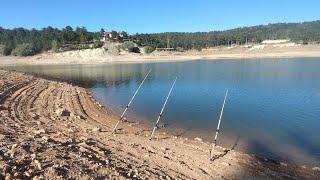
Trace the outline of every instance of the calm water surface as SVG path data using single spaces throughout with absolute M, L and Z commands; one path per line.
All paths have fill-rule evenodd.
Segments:
M 76 81 L 89 88 L 98 99 L 113 108 L 119 115 L 150 68 L 152 72 L 134 101 L 127 117 L 128 120 L 146 122 L 151 126 L 155 121 L 174 78 L 178 75 L 178 80 L 169 100 L 161 122 L 168 125 L 165 129 L 173 134 L 186 136 L 191 138 L 200 137 L 208 141 L 213 141 L 214 132 L 226 89 L 230 89 L 221 126 L 221 132 L 218 143 L 228 148 L 236 145 L 236 149 L 285 161 L 314 166 L 320 166 L 320 58 L 306 58 L 304 59 L 280 59 L 206 61 L 206 60 L 183 62 L 136 64 L 92 65 L 22 66 L 14 66 L 4 68 L 44 75 Z

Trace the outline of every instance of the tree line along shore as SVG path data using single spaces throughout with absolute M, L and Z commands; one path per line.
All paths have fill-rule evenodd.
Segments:
M 0 55 L 9 56 L 7 55 L 20 56 L 29 56 L 48 51 L 59 52 L 74 50 L 101 48 L 107 42 L 111 42 L 122 43 L 118 48 L 133 53 L 140 53 L 142 48 L 147 55 L 157 49 L 175 51 L 181 52 L 194 49 L 200 51 L 204 49 L 220 46 L 226 46 L 250 44 L 256 44 L 268 39 L 289 39 L 296 43 L 305 44 L 319 44 L 320 40 L 320 21 L 311 21 L 313 22 L 293 23 L 281 23 L 239 28 L 223 31 L 200 32 L 190 33 L 175 32 L 159 33 L 148 33 L 130 35 L 124 31 L 117 32 L 113 30 L 107 33 L 103 28 L 98 32 L 90 32 L 84 27 L 78 27 L 74 29 L 70 26 L 60 29 L 51 27 L 47 27 L 40 30 L 34 29 L 17 28 L 11 29 L 0 28 Z

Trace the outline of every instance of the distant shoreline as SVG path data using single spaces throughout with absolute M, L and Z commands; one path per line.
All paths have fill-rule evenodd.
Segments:
M 172 62 L 196 60 L 218 60 L 241 59 L 251 59 L 272 58 L 276 59 L 281 58 L 303 58 L 320 57 L 320 45 L 302 45 L 291 47 L 266 46 L 262 49 L 260 44 L 256 46 L 260 48 L 252 50 L 245 46 L 221 47 L 206 49 L 202 50 L 201 52 L 194 50 L 183 52 L 162 52 L 154 53 L 149 55 L 145 54 L 139 54 L 129 53 L 118 55 L 107 54 L 103 49 L 91 49 L 74 51 L 70 51 L 59 53 L 43 53 L 38 55 L 25 57 L 7 56 L 0 56 L 0 66 L 21 65 L 42 65 L 75 64 L 93 64 L 116 63 L 141 63 L 164 62 Z

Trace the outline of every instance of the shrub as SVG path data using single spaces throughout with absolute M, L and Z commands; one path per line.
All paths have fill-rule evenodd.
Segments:
M 119 46 L 121 45 L 107 44 L 107 46 L 104 46 L 103 49 L 107 52 L 114 55 L 119 55 L 121 47 Z
M 12 53 L 13 48 L 6 46 L 5 47 L 3 54 L 3 55 L 8 56 Z
M 155 49 L 154 47 L 150 46 L 146 46 L 145 49 L 145 53 L 149 54 L 153 52 Z
M 17 47 L 16 48 L 12 50 L 11 54 L 15 56 L 30 56 L 35 54 L 35 52 L 36 52 L 34 47 L 33 44 L 28 43 L 25 43 L 17 45 Z
M 0 55 L 2 55 L 7 56 L 11 54 L 12 48 L 8 47 L 10 46 L 4 45 L 0 45 Z
M 86 49 L 90 49 L 90 46 L 86 44 L 75 44 L 71 45 L 68 45 L 68 46 L 64 48 L 64 51 L 80 50 Z
M 59 44 L 57 40 L 53 40 L 51 43 L 51 47 L 54 52 L 58 52 L 60 44 L 59 46 Z
M 196 50 L 200 52 L 201 50 L 202 52 L 202 47 L 199 45 L 195 47 Z
M 100 48 L 105 44 L 103 42 L 99 41 L 95 41 L 93 45 L 93 48 Z
M 178 47 L 177 46 L 176 51 L 180 52 L 184 52 L 184 49 L 182 47 Z
M 125 42 L 121 45 L 121 49 L 125 50 L 126 51 L 132 50 L 135 46 L 136 45 L 132 42 Z
M 86 44 L 81 44 L 77 46 L 78 51 L 79 50 L 86 49 L 90 49 L 90 46 Z
M 133 48 L 129 50 L 129 52 L 138 53 L 140 53 L 140 48 L 138 47 L 133 47 Z
M 121 49 L 122 49 L 129 52 L 140 53 L 140 51 L 139 47 L 138 47 L 132 42 L 126 42 L 121 45 Z

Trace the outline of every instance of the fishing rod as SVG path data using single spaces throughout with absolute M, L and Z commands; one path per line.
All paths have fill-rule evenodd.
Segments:
M 151 134 L 150 139 L 151 140 L 155 131 L 158 126 L 158 124 L 159 122 L 165 107 L 170 96 L 174 86 L 175 86 L 175 85 L 177 78 L 178 77 L 176 77 L 172 85 L 166 98 L 161 110 L 159 114 L 155 125 Z
M 149 75 L 151 71 L 151 68 L 148 73 L 146 75 L 143 80 L 140 84 L 139 86 L 136 90 L 134 94 L 124 110 L 120 117 L 120 118 L 116 124 L 112 131 L 112 133 L 116 133 L 115 132 L 117 128 L 117 127 L 121 121 L 122 121 L 124 116 L 126 112 L 130 106 L 133 100 L 137 94 L 144 82 L 147 78 Z
M 214 141 L 212 145 L 212 148 L 210 152 L 210 159 L 213 159 L 214 155 L 214 151 L 217 141 L 217 139 L 219 132 L 221 121 L 224 110 L 226 99 L 228 94 L 228 90 L 227 88 L 223 103 L 219 118 L 217 127 L 215 135 Z

